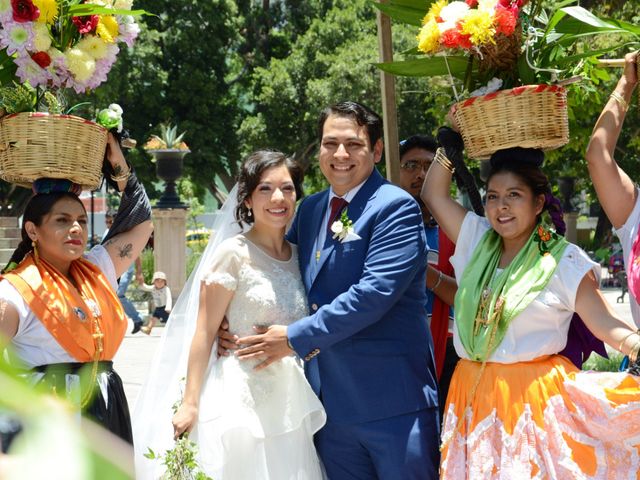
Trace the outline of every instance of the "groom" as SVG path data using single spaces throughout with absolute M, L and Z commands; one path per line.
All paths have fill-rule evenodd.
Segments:
M 362 479 L 437 479 L 439 432 L 436 381 L 430 333 L 425 318 L 425 273 L 427 248 L 420 208 L 411 196 L 383 179 L 375 168 L 382 155 L 382 121 L 378 115 L 363 105 L 353 102 L 343 102 L 325 109 L 319 119 L 320 150 L 319 165 L 332 188 L 306 198 L 299 207 L 287 239 L 298 246 L 301 273 L 308 297 L 309 315 L 288 326 L 272 326 L 264 334 L 239 339 L 238 344 L 250 346 L 238 352 L 240 358 L 261 358 L 260 369 L 295 351 L 305 362 L 305 372 L 312 387 L 322 400 L 328 416 L 327 425 L 316 434 L 316 446 L 331 480 Z M 332 238 L 336 231 L 346 238 Z

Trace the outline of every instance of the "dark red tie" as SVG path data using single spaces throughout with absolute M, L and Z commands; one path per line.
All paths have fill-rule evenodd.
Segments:
M 338 217 L 342 210 L 349 204 L 345 199 L 340 197 L 334 196 L 330 202 L 330 214 L 328 223 L 327 227 L 330 231 L 332 225 Z

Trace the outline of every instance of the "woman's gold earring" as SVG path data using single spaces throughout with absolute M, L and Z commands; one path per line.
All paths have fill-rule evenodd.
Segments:
M 37 242 L 34 240 L 33 239 L 31 246 L 32 244 L 32 249 L 34 257 L 35 262 L 38 263 L 39 261 L 39 256 L 37 246 Z

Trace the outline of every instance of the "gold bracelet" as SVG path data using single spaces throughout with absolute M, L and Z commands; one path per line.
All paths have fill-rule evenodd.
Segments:
M 624 338 L 620 343 L 618 349 L 618 351 L 622 352 L 622 349 L 627 339 L 631 337 L 631 336 L 635 334 L 639 336 L 640 338 L 640 329 L 636 331 L 633 331 L 624 337 Z
M 625 113 L 628 110 L 629 106 L 628 102 L 625 99 L 620 93 L 615 90 L 610 94 L 610 98 L 611 98 L 616 101 L 615 102 L 619 104 L 619 105 Z
M 631 363 L 635 363 L 638 357 L 638 353 L 640 352 L 640 341 L 638 341 L 632 348 L 629 353 L 629 359 Z
M 126 181 L 129 177 L 131 173 L 131 169 L 132 168 L 127 165 L 126 166 L 126 171 L 118 175 L 110 175 L 111 180 L 115 182 Z
M 455 168 L 452 163 L 447 157 L 445 152 L 443 148 L 439 147 L 436 151 L 436 156 L 435 154 L 434 160 L 442 166 L 453 175 L 455 171 Z

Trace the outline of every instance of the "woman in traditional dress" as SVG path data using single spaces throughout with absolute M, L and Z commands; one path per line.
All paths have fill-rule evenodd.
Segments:
M 285 239 L 286 228 L 294 214 L 296 201 L 301 195 L 302 170 L 281 152 L 257 151 L 243 162 L 237 185 L 220 212 L 213 236 L 200 262 L 172 312 L 149 378 L 143 387 L 134 412 L 134 434 L 136 441 L 136 473 L 139 480 L 156 479 L 163 474 L 161 462 L 142 456 L 148 447 L 161 454 L 172 447 L 173 439 L 189 431 L 198 448 L 198 463 L 207 475 L 216 480 L 256 479 L 263 480 L 318 480 L 322 478 L 320 463 L 313 444 L 313 436 L 325 423 L 326 415 L 320 402 L 307 382 L 299 362 L 291 356 L 262 369 L 253 369 L 260 361 L 239 361 L 235 355 L 216 358 L 213 346 L 220 323 L 226 316 L 233 334 L 244 336 L 260 332 L 274 324 L 285 325 L 307 315 L 307 301 L 298 266 L 297 248 Z M 182 400 L 179 385 L 186 372 L 186 384 Z M 170 407 L 180 405 L 174 415 Z
M 34 182 L 34 195 L 27 204 L 22 223 L 22 240 L 4 271 L 0 285 L 0 352 L 8 342 L 12 355 L 9 362 L 25 370 L 25 375 L 35 384 L 44 382 L 51 390 L 77 404 L 83 413 L 126 441 L 132 443 L 130 415 L 121 379 L 113 369 L 112 361 L 124 337 L 127 327 L 127 320 L 115 291 L 118 277 L 127 270 L 146 244 L 152 230 L 149 201 L 144 190 L 127 163 L 115 138 L 109 133 L 105 169 L 109 183 L 122 193 L 119 210 L 106 239 L 85 255 L 88 236 L 87 213 L 79 197 L 81 187 L 66 180 L 41 179 Z
M 614 156 L 616 146 L 631 99 L 634 90 L 638 82 L 638 52 L 626 54 L 624 72 L 610 96 L 595 126 L 586 154 L 590 175 L 601 205 L 616 231 L 622 245 L 629 287 L 631 312 L 635 323 L 640 326 L 640 264 L 637 260 L 640 256 L 640 196 L 637 186 L 615 161 Z
M 486 219 L 466 210 L 449 196 L 452 170 L 462 163 L 462 139 L 458 133 L 446 128 L 438 136 L 447 153 L 440 149 L 425 181 L 422 196 L 441 227 L 457 246 L 452 260 L 459 286 L 455 301 L 454 345 L 460 358 L 447 398 L 442 436 L 441 479 L 548 478 L 556 479 L 627 478 L 640 467 L 638 448 L 640 444 L 640 385 L 637 377 L 628 374 L 582 372 L 560 353 L 565 347 L 572 315 L 577 312 L 595 336 L 636 360 L 640 344 L 640 337 L 634 326 L 616 317 L 599 290 L 599 267 L 580 248 L 566 241 L 540 221 L 542 212 L 554 204 L 547 178 L 540 169 L 543 159 L 542 151 L 518 148 L 497 151 L 491 158 L 485 205 Z

